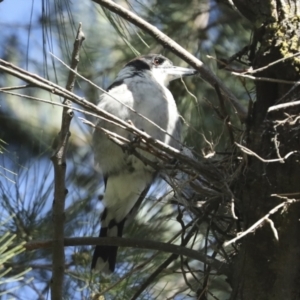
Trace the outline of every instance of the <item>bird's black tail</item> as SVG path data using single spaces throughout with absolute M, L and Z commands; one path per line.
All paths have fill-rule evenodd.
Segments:
M 97 245 L 94 251 L 91 265 L 91 269 L 97 271 L 102 271 L 105 273 L 110 273 L 114 272 L 116 261 L 118 246 L 111 246 Z M 110 221 L 108 227 L 101 227 L 99 237 L 114 237 L 112 236 L 122 237 L 123 230 L 125 221 L 125 218 L 121 222 L 117 223 L 113 220 Z M 104 211 L 102 219 L 108 214 Z
M 117 223 L 114 218 L 109 220 L 109 218 L 112 215 L 108 213 L 108 209 L 106 207 L 104 210 L 101 217 L 101 228 L 100 232 L 99 237 L 122 237 L 123 230 L 125 223 L 130 223 L 135 216 L 143 200 L 146 196 L 151 186 L 152 181 L 143 191 L 140 195 L 137 201 L 132 208 L 126 217 L 122 221 Z M 96 271 L 101 271 L 105 273 L 110 273 L 114 272 L 115 267 L 118 248 L 117 246 L 103 246 L 97 245 L 94 251 L 91 265 L 91 269 Z M 155 178 L 156 174 L 154 174 L 153 179 Z

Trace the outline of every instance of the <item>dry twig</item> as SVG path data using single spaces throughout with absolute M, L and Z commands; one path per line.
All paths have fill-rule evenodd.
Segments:
M 293 85 L 300 85 L 300 81 L 292 81 L 277 79 L 265 77 L 257 77 L 250 75 L 244 74 L 246 73 L 231 72 L 231 74 L 240 77 L 242 77 L 250 79 L 254 81 L 261 81 L 270 82 L 286 84 Z
M 224 243 L 224 247 L 225 247 L 235 242 L 245 236 L 251 232 L 254 232 L 263 222 L 267 221 L 270 225 L 273 232 L 276 240 L 279 240 L 278 234 L 273 222 L 274 221 L 271 221 L 269 217 L 273 214 L 277 212 L 280 208 L 283 208 L 291 204 L 296 202 L 298 200 L 292 199 L 287 199 L 286 201 L 276 206 L 272 209 L 263 217 L 256 222 L 246 230 L 244 232 L 238 233 L 237 237 L 231 240 Z M 273 196 L 278 196 L 276 195 L 270 195 Z
M 300 101 L 295 101 L 291 102 L 275 105 L 268 108 L 268 113 L 274 111 L 287 108 L 295 106 L 300 105 Z
M 69 128 L 73 115 L 73 111 L 71 107 L 71 100 L 65 99 L 63 103 L 67 106 L 63 108 L 61 129 L 57 139 L 55 149 L 51 159 L 54 166 L 54 189 L 53 212 L 52 219 L 53 217 L 53 234 L 52 261 L 51 297 L 52 300 L 58 300 L 63 299 L 63 286 L 65 262 L 64 247 L 64 227 L 65 217 L 64 213 L 66 190 L 65 182 L 66 166 L 66 155 L 69 137 L 70 135 Z M 79 24 L 71 60 L 71 68 L 76 70 L 79 62 L 79 52 L 84 39 L 84 35 L 81 28 L 81 24 Z M 66 88 L 67 90 L 72 91 L 74 87 L 76 75 L 70 71 Z
M 263 162 L 268 163 L 277 162 L 284 163 L 286 159 L 292 155 L 293 154 L 297 153 L 299 151 L 292 151 L 287 154 L 282 158 L 283 157 L 280 157 L 276 159 L 265 159 L 259 156 L 259 155 L 248 148 L 237 143 L 235 143 L 241 150 L 242 151 L 248 155 L 256 157 L 258 159 Z

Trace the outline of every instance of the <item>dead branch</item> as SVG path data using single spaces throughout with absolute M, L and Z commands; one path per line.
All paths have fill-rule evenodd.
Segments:
M 276 105 L 269 107 L 268 112 L 268 113 L 274 111 L 287 108 L 295 106 L 300 105 L 300 101 L 292 101 L 294 102 L 290 102 Z
M 235 242 L 245 236 L 251 232 L 254 232 L 263 222 L 267 221 L 270 225 L 276 239 L 279 240 L 278 234 L 273 222 L 269 219 L 270 216 L 275 213 L 281 208 L 287 207 L 289 205 L 298 201 L 299 200 L 293 199 L 287 199 L 286 201 L 276 206 L 272 209 L 263 217 L 256 222 L 246 230 L 243 232 L 237 234 L 237 235 L 238 236 L 233 239 L 224 243 L 224 247 L 225 247 Z M 278 196 L 276 195 L 270 195 L 273 196 Z
M 293 154 L 299 152 L 297 151 L 292 151 L 287 154 L 282 158 L 283 157 L 280 157 L 276 159 L 265 159 L 259 156 L 259 155 L 248 148 L 237 143 L 235 143 L 241 150 L 243 152 L 248 155 L 256 157 L 258 159 L 263 162 L 268 163 L 276 162 L 285 163 L 285 160 Z
M 55 147 L 54 152 L 51 158 L 54 168 L 54 189 L 53 212 L 52 216 L 53 220 L 53 235 L 52 258 L 52 268 L 51 291 L 51 300 L 58 300 L 63 299 L 63 287 L 65 263 L 64 244 L 64 227 L 65 217 L 64 212 L 66 192 L 67 190 L 65 185 L 66 163 L 66 156 L 70 131 L 69 132 L 70 125 L 73 115 L 73 111 L 71 105 L 71 100 L 65 99 L 62 104 L 67 105 L 63 108 L 61 129 L 56 141 L 57 146 Z M 84 37 L 81 24 L 79 24 L 71 60 L 71 68 L 76 70 L 79 62 L 79 53 Z M 74 87 L 76 75 L 72 72 L 69 72 L 68 80 L 66 86 L 66 90 L 72 91 Z
M 273 62 L 263 67 L 257 68 L 258 69 L 247 70 L 247 71 L 243 73 L 246 74 L 254 74 L 260 72 L 269 68 L 272 66 L 273 66 L 281 62 L 283 62 L 292 58 L 296 57 L 300 55 L 300 52 L 298 52 L 294 54 L 286 57 L 284 57 Z
M 240 77 L 242 77 L 250 79 L 254 81 L 261 81 L 270 82 L 286 84 L 293 85 L 300 85 L 300 81 L 292 81 L 277 79 L 265 77 L 257 77 L 250 75 L 244 74 L 246 73 L 231 72 L 231 74 Z
M 209 185 L 223 186 L 221 175 L 222 174 L 218 174 L 217 169 L 210 164 L 206 165 L 194 159 L 193 157 L 185 155 L 183 152 L 176 149 L 168 145 L 161 141 L 155 139 L 145 132 L 138 129 L 132 124 L 122 121 L 122 125 L 108 119 L 106 121 L 118 126 L 129 131 L 134 134 L 139 142 L 135 144 L 136 147 L 146 151 L 156 156 L 167 163 L 170 163 L 171 160 L 175 158 L 182 164 L 176 164 L 176 168 L 192 176 L 199 174 L 199 173 L 203 175 L 205 179 L 209 181 Z M 105 132 L 107 136 L 120 146 L 122 147 L 126 141 L 123 137 L 113 132 L 107 130 L 103 128 L 99 128 L 94 124 L 87 120 L 80 118 L 84 123 L 94 128 L 97 128 Z M 159 168 L 159 165 L 154 165 L 150 163 L 152 162 L 146 161 L 155 168 Z
M 230 117 L 227 112 L 226 109 L 224 101 L 223 96 L 218 86 L 215 87 L 215 88 L 218 98 L 220 105 L 221 113 L 221 117 L 225 124 L 229 135 L 232 146 L 234 143 L 234 135 L 232 129 L 231 123 L 230 121 Z

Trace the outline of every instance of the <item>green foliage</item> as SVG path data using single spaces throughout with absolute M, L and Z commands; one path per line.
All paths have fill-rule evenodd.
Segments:
M 0 138 L 0 154 L 2 154 L 5 149 L 5 146 L 3 145 L 7 144 L 2 140 Z
M 0 239 L 0 297 L 10 293 L 15 292 L 25 284 L 32 280 L 32 278 L 24 282 L 24 275 L 29 272 L 32 268 L 22 268 L 25 270 L 15 272 L 11 266 L 11 262 L 15 257 L 19 255 L 25 250 L 23 242 L 15 246 L 16 234 L 12 234 L 7 231 Z

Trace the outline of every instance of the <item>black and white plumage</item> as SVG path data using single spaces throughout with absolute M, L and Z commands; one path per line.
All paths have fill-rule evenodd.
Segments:
M 181 135 L 181 126 L 175 101 L 171 93 L 167 88 L 170 81 L 181 77 L 196 74 L 195 70 L 177 67 L 173 66 L 171 61 L 160 55 L 151 54 L 139 57 L 126 64 L 112 84 L 107 90 L 108 94 L 102 94 L 98 107 L 126 121 L 131 121 L 133 125 L 149 134 L 154 138 L 162 141 L 178 149 Z M 100 237 L 108 237 L 122 236 L 123 228 L 128 217 L 136 212 L 157 174 L 151 167 L 146 165 L 135 156 L 124 152 L 119 146 L 114 143 L 100 130 L 95 130 L 93 136 L 95 162 L 102 171 L 105 183 L 105 191 L 103 201 L 105 208 L 101 217 L 101 226 Z M 117 253 L 117 247 L 111 246 L 96 246 L 92 261 L 92 269 L 107 272 L 114 272 Z M 100 119 L 97 125 L 132 140 L 133 136 L 127 131 L 113 124 Z M 171 137 L 147 120 L 143 116 L 149 119 L 171 135 Z M 155 158 L 149 154 L 142 152 L 149 159 L 154 160 Z

